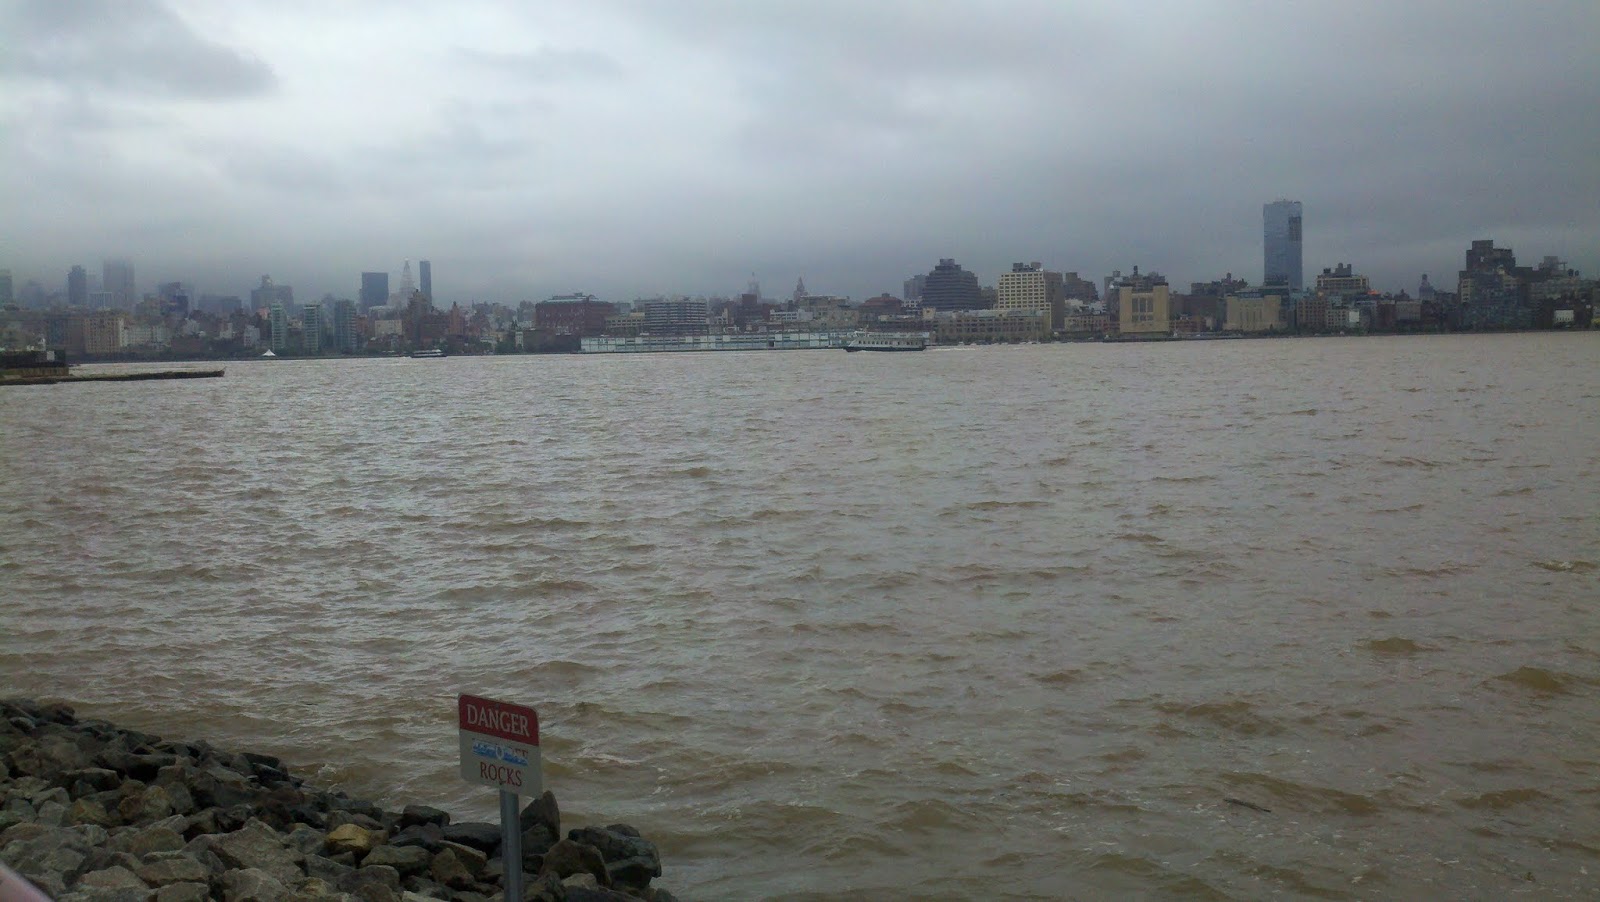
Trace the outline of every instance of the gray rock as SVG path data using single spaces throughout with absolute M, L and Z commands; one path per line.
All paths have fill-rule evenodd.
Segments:
M 338 887 L 344 891 L 353 893 L 361 887 L 370 884 L 381 885 L 398 893 L 401 885 L 401 878 L 399 872 L 391 866 L 379 865 L 357 869 L 337 882 Z
M 606 888 L 568 887 L 566 891 L 566 902 L 638 902 L 638 897 Z
M 335 886 L 319 878 L 309 878 L 297 888 L 286 898 L 285 902 L 332 902 L 339 899 L 343 896 Z
M 417 846 L 432 852 L 436 852 L 444 846 L 443 831 L 440 826 L 433 824 L 416 824 L 405 827 L 389 839 L 389 844 L 397 846 Z
M 202 834 L 189 841 L 183 848 L 183 852 L 201 862 L 214 874 L 219 874 L 228 868 L 222 860 L 214 851 L 214 845 L 220 837 L 214 834 Z
M 529 803 L 522 811 L 519 818 L 519 828 L 525 832 L 537 826 L 543 826 L 553 838 L 561 837 L 560 812 L 553 792 L 546 790 L 539 798 Z
M 381 884 L 370 883 L 359 886 L 350 894 L 360 902 L 399 902 L 399 892 Z
M 427 870 L 431 862 L 431 855 L 427 850 L 419 847 L 406 847 L 387 845 L 381 845 L 372 849 L 363 860 L 363 866 L 388 866 L 407 876 L 421 873 Z
M 252 819 L 241 830 L 218 836 L 212 843 L 212 849 L 221 860 L 231 868 L 259 870 L 271 875 L 280 885 L 296 882 L 302 875 L 300 864 L 303 856 L 285 845 L 285 838 L 260 821 Z
M 63 775 L 62 780 L 70 788 L 73 798 L 97 792 L 115 789 L 121 784 L 122 777 L 111 769 L 90 767 L 67 772 Z
M 206 882 L 210 875 L 208 869 L 197 860 L 179 854 L 174 857 L 152 861 L 141 865 L 134 873 L 145 883 L 154 887 L 162 887 L 185 882 Z
M 591 873 L 601 886 L 609 886 L 610 880 L 602 855 L 595 847 L 568 839 L 556 843 L 544 856 L 540 875 L 553 874 L 562 879 L 581 873 Z
M 79 886 L 71 892 L 57 897 L 62 902 L 147 902 L 153 896 L 149 889 L 138 889 L 130 887 L 116 887 L 112 888 Z
M 303 855 L 320 855 L 326 846 L 327 839 L 322 832 L 311 827 L 302 825 L 293 829 L 288 835 L 287 841 L 290 846 L 296 849 Z
M 155 902 L 209 902 L 210 896 L 209 886 L 205 883 L 196 882 L 175 884 L 163 887 L 156 893 Z
M 51 800 L 37 806 L 36 821 L 48 826 L 59 827 L 68 825 L 68 807 L 55 800 Z
M 436 825 L 442 828 L 450 823 L 450 815 L 445 811 L 435 808 L 419 805 L 406 805 L 402 811 L 399 824 L 403 827 L 415 825 L 429 824 Z
M 472 847 L 491 855 L 501 846 L 501 831 L 498 825 L 479 822 L 466 822 L 449 825 L 443 828 L 444 840 Z
M 118 821 L 110 814 L 102 804 L 97 801 L 87 798 L 78 798 L 67 812 L 67 821 L 72 824 L 92 824 L 107 828 L 117 825 Z
M 425 877 L 416 876 L 407 879 L 404 883 L 406 892 L 402 893 L 402 898 L 413 894 L 432 899 L 450 899 L 451 894 L 448 888 Z
M 87 872 L 79 878 L 78 884 L 80 888 L 91 887 L 109 889 L 135 889 L 148 894 L 149 886 L 133 872 L 120 866 L 100 870 Z
M 467 889 L 475 882 L 475 875 L 457 855 L 453 849 L 444 849 L 433 857 L 429 870 L 430 875 L 435 882 L 454 889 Z
M 653 877 L 659 877 L 661 873 L 659 854 L 654 844 L 642 838 L 634 828 L 619 824 L 604 828 L 590 827 L 575 829 L 569 832 L 569 839 L 594 847 L 600 852 L 613 883 L 637 887 L 647 886 Z
M 384 823 L 380 820 L 361 813 L 339 810 L 331 810 L 324 818 L 324 828 L 331 831 L 346 825 L 354 825 L 373 832 L 387 832 Z
M 471 847 L 453 843 L 444 843 L 440 851 L 448 850 L 454 853 L 464 866 L 476 876 L 483 873 L 488 861 L 488 856 L 480 850 Z
M 149 786 L 137 792 L 124 797 L 118 807 L 119 814 L 124 821 L 131 824 L 140 824 L 167 818 L 175 813 L 171 798 L 165 789 L 159 786 Z
M 679 902 L 679 900 L 671 893 L 664 889 L 658 888 L 653 888 L 648 891 L 651 902 Z
M 329 854 L 334 855 L 349 853 L 354 854 L 358 858 L 365 855 L 384 840 L 383 833 L 353 824 L 344 824 L 329 831 L 326 836 L 325 844 Z
M 305 866 L 307 875 L 341 887 L 345 878 L 355 873 L 356 869 L 350 865 L 334 861 L 320 855 L 307 855 L 305 859 Z
M 599 885 L 597 880 L 592 874 L 586 873 L 580 873 L 568 877 L 562 881 L 562 885 L 569 889 L 579 888 L 594 889 L 598 889 Z
M 533 854 L 542 855 L 559 840 L 559 835 L 551 833 L 549 829 L 543 824 L 537 824 L 523 831 L 521 838 L 521 847 L 525 856 Z
M 110 846 L 113 850 L 126 852 L 139 858 L 154 852 L 181 850 L 187 845 L 180 834 L 165 826 L 155 826 L 147 828 L 122 832 L 113 838 Z
M 284 883 L 267 871 L 256 868 L 246 868 L 227 872 L 222 879 L 223 897 L 226 902 L 279 902 L 288 895 L 288 890 Z

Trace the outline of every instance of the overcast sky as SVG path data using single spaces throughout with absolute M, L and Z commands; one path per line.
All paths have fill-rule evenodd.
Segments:
M 1594 0 L 1310 2 L 973 2 L 837 0 L 588 0 L 566 3 L 381 0 L 0 0 L 0 107 L 5 205 L 0 264 L 58 291 L 70 264 L 131 257 L 142 289 L 180 278 L 207 292 L 244 293 L 262 272 L 295 286 L 297 299 L 357 295 L 360 270 L 399 271 L 402 259 L 432 259 L 438 301 L 525 300 L 582 289 L 612 301 L 662 293 L 733 294 L 755 273 L 768 296 L 786 296 L 802 274 L 812 292 L 870 297 L 952 255 L 990 285 L 1011 261 L 1035 261 L 1095 278 L 1138 264 L 1181 283 L 1233 274 L 1260 280 L 1262 204 L 1280 196 L 1305 202 L 1305 274 L 1347 260 L 1384 290 L 1415 289 L 1420 272 L 1451 287 L 1470 239 L 1492 237 L 1527 262 L 1555 253 L 1592 276 L 1600 272 L 1600 4 Z

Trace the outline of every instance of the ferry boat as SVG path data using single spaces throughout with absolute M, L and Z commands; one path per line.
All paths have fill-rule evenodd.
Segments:
M 425 349 L 415 350 L 410 353 L 410 357 L 415 359 L 436 358 L 442 358 L 446 356 L 445 352 L 441 349 L 435 348 L 430 349 Z
M 842 345 L 847 352 L 854 351 L 921 351 L 927 348 L 927 333 L 901 332 L 875 332 L 861 331 L 854 333 L 845 340 Z

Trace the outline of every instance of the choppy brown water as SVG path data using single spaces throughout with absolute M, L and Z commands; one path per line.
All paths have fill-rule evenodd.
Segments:
M 464 690 L 536 704 L 544 718 L 546 775 L 572 820 L 632 821 L 664 846 L 665 884 L 691 898 L 969 897 L 1593 898 L 1600 878 L 1600 335 L 1527 335 L 939 350 L 914 356 L 799 353 L 233 364 L 225 380 L 9 389 L 0 398 L 0 671 L 4 692 L 73 698 L 85 711 L 156 731 L 271 751 L 354 793 L 492 815 L 494 798 L 455 777 L 454 694 Z

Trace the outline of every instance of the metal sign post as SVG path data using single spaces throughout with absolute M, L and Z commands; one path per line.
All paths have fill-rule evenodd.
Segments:
M 542 793 L 542 782 L 537 713 L 530 707 L 463 694 L 458 699 L 461 775 L 468 782 L 492 786 L 499 790 L 503 838 L 501 854 L 505 902 L 521 902 L 522 886 L 519 797 L 524 794 L 537 796 Z

